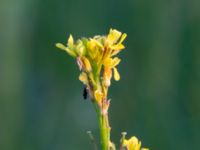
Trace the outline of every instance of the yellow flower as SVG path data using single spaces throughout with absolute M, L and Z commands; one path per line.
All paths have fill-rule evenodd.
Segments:
M 114 29 L 110 29 L 110 31 L 107 37 L 106 42 L 110 45 L 112 45 L 116 43 L 119 39 L 122 33 Z
M 113 58 L 109 57 L 110 58 L 106 58 L 103 63 L 104 65 L 104 66 L 108 67 L 109 66 L 112 68 L 116 66 L 120 63 L 121 59 L 120 59 L 117 57 Z
M 122 36 L 122 33 L 114 29 L 115 30 L 111 29 L 110 30 L 110 31 L 106 39 L 106 43 L 110 49 L 114 50 L 118 50 L 117 51 L 125 48 L 125 47 L 122 43 L 125 39 L 127 35 L 127 34 L 124 33 Z
M 121 140 L 122 144 L 122 147 L 127 149 L 128 150 L 150 150 L 147 148 L 141 148 L 141 141 L 138 140 L 137 137 L 134 136 L 127 140 L 126 138 L 125 140 L 126 133 L 123 133 L 122 136 L 122 140 L 121 138 L 122 142 Z
M 112 68 L 114 72 L 114 78 L 117 82 L 120 78 L 120 76 L 118 71 L 116 67 L 120 62 L 121 60 L 117 57 L 113 58 L 107 57 L 109 58 L 105 59 L 103 63 L 104 67 L 104 75 L 103 73 L 104 82 L 106 86 L 110 86 L 110 81 L 112 77 Z
M 74 39 L 72 35 L 69 36 L 66 46 L 58 42 L 55 46 L 65 51 L 71 56 L 75 58 L 81 72 L 82 72 L 79 77 L 79 80 L 84 84 L 90 88 L 90 95 L 95 96 L 90 98 L 95 98 L 97 102 L 101 101 L 102 97 L 107 98 L 107 94 L 108 88 L 111 84 L 112 75 L 116 81 L 120 80 L 120 75 L 117 69 L 117 65 L 120 63 L 121 59 L 114 56 L 117 54 L 123 49 L 125 48 L 123 44 L 122 43 L 126 37 L 126 34 L 123 34 L 119 31 L 115 29 L 110 29 L 108 35 L 104 36 L 95 36 L 92 38 L 82 38 L 76 41 Z
M 128 140 L 125 139 L 123 145 L 123 146 L 127 148 L 127 150 L 140 150 L 141 144 L 141 142 L 134 136 L 132 137 Z
M 104 36 L 95 36 L 92 38 L 82 38 L 74 42 L 73 36 L 71 34 L 69 37 L 66 45 L 59 43 L 55 44 L 59 49 L 63 50 L 76 59 L 77 64 L 81 72 L 79 76 L 79 80 L 86 86 L 89 95 L 93 102 L 99 106 L 101 115 L 103 116 L 107 116 L 108 110 L 110 103 L 110 99 L 107 98 L 108 89 L 111 84 L 112 75 L 116 81 L 120 80 L 120 75 L 117 69 L 117 65 L 119 65 L 121 59 L 115 56 L 125 47 L 122 43 L 126 39 L 127 34 L 123 33 L 123 34 L 119 31 L 115 29 L 110 29 L 108 35 Z M 126 133 L 123 131 L 121 141 L 120 139 L 122 149 L 131 150 L 150 150 L 146 148 L 141 148 L 141 142 L 134 136 L 129 139 L 125 139 Z M 116 150 L 115 145 L 109 140 L 108 146 L 110 150 Z M 105 120 L 106 129 L 109 134 L 110 129 L 109 125 L 108 120 Z M 102 120 L 102 124 L 104 123 Z

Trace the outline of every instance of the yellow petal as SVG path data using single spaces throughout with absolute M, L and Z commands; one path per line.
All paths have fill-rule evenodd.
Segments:
M 88 49 L 93 50 L 95 49 L 96 43 L 90 40 L 87 44 Z
M 124 41 L 127 36 L 127 34 L 125 32 L 121 37 L 120 41 L 119 42 L 120 44 Z
M 105 59 L 104 59 L 103 63 L 105 67 L 110 67 L 110 69 L 113 61 L 112 58 L 108 57 Z
M 143 148 L 140 150 L 150 150 L 147 148 Z
M 122 33 L 114 29 L 110 29 L 110 31 L 107 37 L 106 42 L 111 45 L 117 42 L 119 39 Z
M 124 45 L 120 43 L 120 44 L 115 45 L 111 45 L 110 48 L 113 50 L 121 50 L 125 48 L 125 46 Z
M 112 68 L 116 66 L 120 63 L 121 59 L 117 57 L 116 57 L 112 59 L 112 66 L 111 64 Z
M 112 50 L 111 57 L 116 55 L 122 50 L 114 50 L 113 52 Z
M 83 72 L 79 75 L 79 79 L 83 84 L 88 85 L 88 78 L 86 73 L 84 72 Z
M 121 59 L 120 59 L 117 57 L 113 58 L 107 57 L 103 62 L 103 63 L 105 67 L 109 67 L 112 68 L 116 66 L 120 63 Z
M 94 43 L 96 47 L 97 46 L 100 47 L 102 50 L 104 48 L 102 44 L 102 42 L 101 44 L 98 40 L 94 39 L 90 39 L 90 41 Z
M 118 71 L 117 68 L 114 67 L 113 69 L 114 71 L 114 78 L 117 82 L 118 81 L 120 80 L 120 76 Z
M 77 56 L 75 52 L 71 49 L 67 47 L 61 43 L 56 43 L 56 47 L 67 52 L 70 56 L 75 57 Z
M 90 72 L 92 69 L 90 62 L 86 57 L 82 57 L 81 59 L 82 59 L 84 65 L 84 69 L 88 72 Z

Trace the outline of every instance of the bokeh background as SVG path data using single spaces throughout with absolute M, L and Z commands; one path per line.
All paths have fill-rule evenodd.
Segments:
M 91 130 L 98 141 L 98 125 L 94 109 L 89 101 L 84 101 L 82 97 L 83 86 L 78 80 L 79 71 L 74 60 L 65 53 L 55 48 L 55 42 L 65 42 L 71 32 L 76 39 L 83 36 L 90 37 L 97 34 L 106 34 L 111 27 L 127 33 L 128 37 L 125 42 L 126 48 L 120 55 L 122 61 L 119 67 L 122 79 L 118 82 L 112 82 L 109 96 L 112 100 L 110 111 L 110 120 L 112 128 L 112 139 L 115 143 L 119 142 L 121 131 L 128 131 L 128 137 L 135 135 L 141 140 L 143 145 L 153 150 L 199 150 L 200 128 L 200 1 L 195 0 L 119 0 L 15 0 L 0 0 L 0 7 L 0 150 L 93 150 L 86 131 Z

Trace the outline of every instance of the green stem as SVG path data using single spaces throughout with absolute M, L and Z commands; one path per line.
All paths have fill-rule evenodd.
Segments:
M 107 106 L 106 101 L 108 100 L 102 100 L 102 101 L 101 105 L 97 104 L 97 102 L 95 99 L 93 102 L 95 107 L 95 111 L 96 110 L 99 123 L 100 133 L 101 146 L 101 150 L 109 150 L 110 134 L 110 129 L 108 117 L 108 108 L 107 109 L 103 107 L 109 107 Z M 97 71 L 96 80 L 97 85 L 101 86 L 100 80 L 99 77 L 100 72 Z
M 107 120 L 108 122 L 107 117 L 108 116 L 102 115 L 101 116 L 99 122 L 100 120 L 100 128 L 101 140 L 102 150 L 109 150 L 110 133 L 110 129 L 108 128 L 110 128 L 107 124 Z
M 97 107 L 99 106 L 95 104 L 95 107 L 98 117 L 100 131 L 100 135 L 101 145 L 102 150 L 109 150 L 110 133 L 110 128 L 108 118 L 108 114 L 106 113 L 102 113 L 102 112 L 101 108 Z

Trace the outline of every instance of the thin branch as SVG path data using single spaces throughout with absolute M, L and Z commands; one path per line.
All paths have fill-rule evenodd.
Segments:
M 94 150 L 98 150 L 97 144 L 93 135 L 91 131 L 87 131 L 87 135 L 88 134 L 92 144 L 94 145 Z

